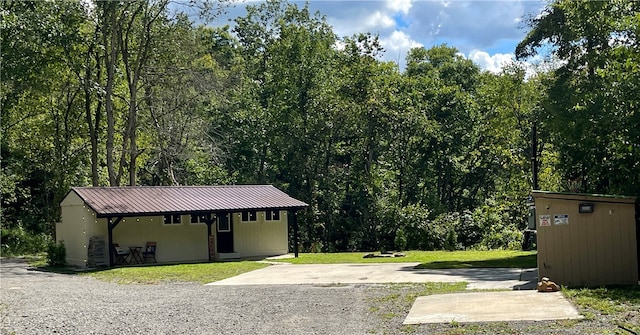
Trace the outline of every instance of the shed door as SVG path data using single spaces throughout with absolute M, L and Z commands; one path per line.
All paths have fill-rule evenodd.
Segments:
M 233 240 L 233 230 L 231 216 L 229 213 L 222 215 L 218 216 L 217 221 L 216 228 L 217 250 L 218 253 L 234 253 Z

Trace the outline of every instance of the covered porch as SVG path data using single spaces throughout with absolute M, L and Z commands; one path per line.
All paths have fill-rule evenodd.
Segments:
M 62 203 L 63 221 L 56 227 L 58 240 L 64 240 L 75 259 L 84 258 L 85 265 L 92 266 L 100 265 L 113 266 L 122 261 L 115 249 L 116 244 L 127 253 L 128 259 L 139 263 L 145 260 L 141 254 L 147 251 L 147 242 L 156 243 L 154 261 L 161 263 L 200 262 L 237 258 L 261 257 L 287 253 L 289 246 L 289 231 L 293 234 L 293 252 L 298 253 L 298 234 L 297 211 L 306 207 L 305 203 L 290 197 L 271 185 L 233 186 L 140 187 L 101 187 L 73 188 Z M 81 240 L 75 241 L 73 237 L 81 235 Z

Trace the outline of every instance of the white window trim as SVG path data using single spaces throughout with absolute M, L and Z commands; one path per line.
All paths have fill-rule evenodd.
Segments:
M 162 216 L 163 226 L 177 226 L 182 225 L 182 221 L 183 221 L 182 215 L 171 214 L 167 214 Z M 180 222 L 174 222 L 174 217 L 176 216 L 180 216 Z M 171 222 L 167 223 L 167 220 L 164 219 L 168 216 L 172 217 L 171 218 Z
M 219 232 L 231 232 L 231 215 L 230 213 L 227 217 L 227 229 L 222 230 L 221 228 L 220 230 L 220 219 L 222 219 L 226 217 L 224 216 L 220 216 L 216 218 L 216 231 Z
M 258 220 L 258 212 L 256 211 L 242 211 L 240 214 L 240 218 L 241 222 L 247 223 L 250 222 L 257 222 Z M 243 217 L 245 212 L 246 213 L 248 213 L 247 217 L 249 219 L 245 221 Z M 255 213 L 253 221 L 251 218 L 250 212 L 251 214 L 252 212 Z
M 192 216 L 196 214 L 190 214 L 189 217 L 189 221 L 190 225 L 201 225 L 206 223 L 202 220 L 202 215 L 196 215 L 197 219 L 197 221 L 196 222 L 192 222 Z
M 268 210 L 270 211 L 265 211 L 264 215 L 265 221 L 270 221 L 268 222 L 275 221 L 280 221 L 282 217 L 282 216 L 279 210 Z M 278 217 L 279 218 L 275 219 L 272 217 L 274 216 L 273 213 L 277 213 Z M 272 213 L 271 218 L 268 218 L 267 213 L 270 212 Z

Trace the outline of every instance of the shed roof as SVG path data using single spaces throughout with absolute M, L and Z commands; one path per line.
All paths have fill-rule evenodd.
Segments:
M 538 190 L 534 190 L 532 194 L 534 198 L 539 198 L 558 199 L 567 200 L 588 201 L 597 202 L 620 203 L 628 203 L 632 204 L 635 203 L 637 198 L 633 196 L 610 195 L 606 194 L 585 194 L 579 193 L 557 192 L 542 191 Z
M 72 188 L 71 192 L 75 192 L 84 202 L 96 212 L 99 217 L 115 216 L 152 215 L 172 213 L 210 212 L 221 211 L 249 210 L 272 209 L 299 209 L 309 206 L 305 203 L 293 198 L 271 185 L 231 185 L 227 186 L 144 186 L 122 187 L 78 187 Z

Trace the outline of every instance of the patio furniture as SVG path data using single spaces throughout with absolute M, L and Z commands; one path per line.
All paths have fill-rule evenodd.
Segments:
M 132 264 L 141 264 L 143 263 L 143 259 L 141 253 L 142 246 L 130 246 L 129 248 L 130 254 L 129 263 Z
M 144 250 L 142 253 L 143 258 L 143 262 L 146 262 L 147 258 L 152 259 L 154 263 L 158 263 L 155 256 L 156 252 L 156 242 L 147 242 Z
M 127 258 L 130 254 L 131 253 L 123 249 L 116 243 L 115 242 L 112 246 L 115 259 L 114 260 L 114 265 L 125 265 L 130 263 L 127 260 Z

